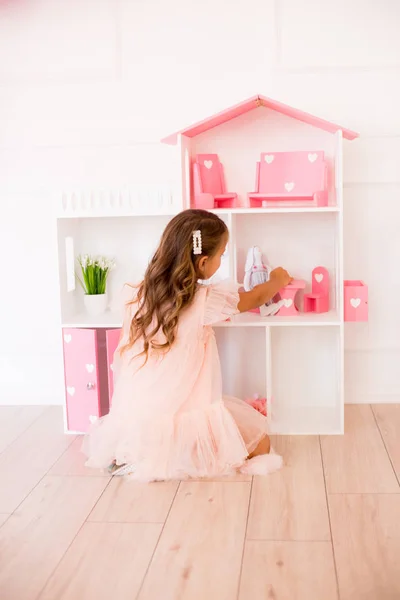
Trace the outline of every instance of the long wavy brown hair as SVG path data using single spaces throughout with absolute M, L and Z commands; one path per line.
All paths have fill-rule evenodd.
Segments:
M 146 363 L 150 351 L 167 352 L 171 347 L 176 339 L 179 315 L 193 302 L 201 275 L 198 269 L 198 263 L 202 256 L 212 257 L 217 253 L 228 230 L 225 224 L 218 216 L 203 210 L 187 210 L 180 213 L 169 222 L 162 236 L 159 246 L 149 264 L 142 282 L 139 286 L 136 298 L 131 302 L 139 304 L 130 324 L 129 340 L 126 345 L 121 349 L 121 353 L 131 348 L 139 339 L 143 339 L 143 350 L 140 355 L 144 354 Z M 195 255 L 193 251 L 193 231 L 201 231 L 202 245 L 202 255 Z M 164 335 L 161 341 L 155 339 L 159 331 Z

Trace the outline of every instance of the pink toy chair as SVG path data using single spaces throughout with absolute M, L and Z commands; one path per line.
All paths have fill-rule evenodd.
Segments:
M 194 207 L 205 209 L 220 208 L 231 208 L 235 206 L 237 195 L 236 193 L 226 193 L 223 169 L 217 154 L 200 154 L 196 156 L 196 160 L 193 164 Z
M 314 201 L 316 206 L 326 206 L 328 202 L 327 183 L 327 165 L 322 151 L 298 151 L 290 152 L 261 153 L 261 161 L 257 162 L 255 191 L 248 194 L 249 202 L 251 207 L 267 206 L 270 202 L 283 201 Z
M 254 394 L 254 396 L 245 400 L 246 403 L 266 417 L 267 415 L 267 400 L 265 397 L 263 398 L 258 395 L 259 394 Z
M 324 313 L 329 311 L 329 293 L 330 281 L 329 274 L 326 268 L 322 267 L 316 267 L 312 273 L 312 293 L 304 295 L 304 312 Z

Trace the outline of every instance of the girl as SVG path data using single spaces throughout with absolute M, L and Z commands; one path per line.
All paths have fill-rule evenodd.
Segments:
M 243 401 L 230 397 L 223 397 L 218 353 L 212 325 L 234 315 L 260 306 L 275 296 L 292 279 L 283 268 L 273 269 L 269 281 L 248 292 L 238 292 L 238 287 L 232 284 L 203 285 L 200 281 L 210 279 L 218 269 L 228 241 L 228 228 L 218 216 L 202 210 L 186 210 L 172 219 L 163 233 L 160 244 L 147 269 L 142 283 L 136 288 L 130 287 L 130 299 L 127 303 L 120 342 L 114 358 L 115 390 L 110 413 L 95 423 L 85 442 L 85 451 L 88 457 L 87 466 L 101 469 L 111 464 L 112 474 L 126 474 L 139 481 L 148 481 L 219 476 L 235 472 L 266 473 L 280 466 L 280 457 L 269 454 L 266 418 Z

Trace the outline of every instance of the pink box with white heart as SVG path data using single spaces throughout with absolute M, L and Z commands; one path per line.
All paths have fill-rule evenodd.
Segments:
M 360 322 L 364 322 L 368 321 L 368 286 L 363 281 L 357 280 L 346 280 L 344 283 L 344 321 Z
M 109 412 L 114 387 L 112 361 L 114 353 L 118 344 L 120 329 L 63 328 L 64 367 L 66 402 L 66 419 L 68 432 L 83 433 L 88 432 L 92 423 Z

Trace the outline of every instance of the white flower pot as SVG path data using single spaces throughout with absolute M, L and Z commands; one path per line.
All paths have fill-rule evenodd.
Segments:
M 84 294 L 84 302 L 85 308 L 88 314 L 95 316 L 102 314 L 106 311 L 107 305 L 107 294 L 102 294 L 92 295 Z

